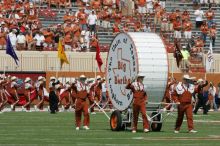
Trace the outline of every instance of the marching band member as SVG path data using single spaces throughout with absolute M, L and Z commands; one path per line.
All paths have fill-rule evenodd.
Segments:
M 91 79 L 88 79 L 87 84 L 89 88 L 89 96 L 90 110 L 91 114 L 96 114 L 94 110 L 94 106 L 95 106 L 94 102 L 95 98 L 95 86 L 98 84 L 94 83 L 94 79 L 93 78 L 89 78 Z
M 58 109 L 58 103 L 59 101 L 55 91 L 55 86 L 59 84 L 59 81 L 55 82 L 56 80 L 56 78 L 55 77 L 51 77 L 50 80 L 49 87 L 50 91 L 49 96 L 49 100 L 50 112 L 51 114 L 55 114 L 55 113 Z
M 26 77 L 25 82 L 25 92 L 24 93 L 26 101 L 26 104 L 22 106 L 22 111 L 25 111 L 24 107 L 25 109 L 26 107 L 26 111 L 29 112 L 30 112 L 31 97 L 31 92 L 33 88 L 32 84 L 31 83 L 31 79 L 28 77 Z
M 46 99 L 46 97 L 49 98 L 48 93 L 47 93 L 45 88 L 44 86 L 46 79 L 44 77 L 40 76 L 39 75 L 37 83 L 35 84 L 37 92 L 38 99 L 41 101 L 37 102 L 39 103 L 34 106 L 35 110 L 40 109 L 38 110 L 43 110 L 44 102 Z
M 137 80 L 134 82 L 132 82 L 128 81 L 128 83 L 126 87 L 126 89 L 130 89 L 133 93 L 133 111 L 133 126 L 132 133 L 136 133 L 138 120 L 139 112 L 141 112 L 143 121 L 143 125 L 144 131 L 145 133 L 149 132 L 149 125 L 148 120 L 146 114 L 146 110 L 147 94 L 145 90 L 145 88 L 143 82 L 144 76 L 143 76 L 139 74 L 137 77 Z
M 2 111 L 4 108 L 4 107 L 6 104 L 8 100 L 8 98 L 5 92 L 5 87 L 6 89 L 5 85 L 6 86 L 8 82 L 7 79 L 3 73 L 1 76 L 0 74 L 0 113 L 2 113 Z
M 60 104 L 64 98 L 65 99 L 65 103 L 66 104 L 62 105 L 62 109 L 65 110 L 69 109 L 70 107 L 71 102 L 70 104 L 71 98 L 71 87 L 69 82 L 70 81 L 66 82 L 63 89 L 61 89 L 60 94 Z
M 75 85 L 76 93 L 77 93 L 76 96 L 76 107 L 75 112 L 76 126 L 76 130 L 79 130 L 81 123 L 81 116 L 83 111 L 84 118 L 83 125 L 83 129 L 89 130 L 89 126 L 88 128 L 90 122 L 88 110 L 88 105 L 86 101 L 86 100 L 88 97 L 89 93 L 89 89 L 87 85 L 85 84 L 86 78 L 84 75 L 81 75 L 79 79 L 79 81 L 77 81 Z
M 75 109 L 76 97 L 76 92 L 77 94 L 76 90 L 76 86 L 75 86 L 77 81 L 74 77 L 71 84 L 71 96 L 72 100 L 70 101 L 72 101 L 71 106 L 74 110 Z
M 101 76 L 98 75 L 96 79 L 95 93 L 95 97 L 96 97 L 99 103 L 100 103 L 102 98 L 101 99 L 102 95 L 102 84 L 103 82 Z
M 17 90 L 19 86 L 16 81 L 17 81 L 17 77 L 13 76 L 12 78 L 11 76 L 11 90 L 10 94 L 12 97 L 13 99 L 14 97 L 15 102 L 11 104 L 11 110 L 14 111 L 15 111 L 15 107 L 18 103 L 19 101 L 19 97 L 17 91 Z
M 189 133 L 194 133 L 198 132 L 194 130 L 193 119 L 193 111 L 192 98 L 194 91 L 194 83 L 193 81 L 194 77 L 190 77 L 189 75 L 184 75 L 182 79 L 182 82 L 179 82 L 175 89 L 175 93 L 174 93 L 173 97 L 178 105 L 177 110 L 178 108 L 178 116 L 176 122 L 175 130 L 174 133 L 179 133 L 180 129 L 181 126 L 183 121 L 184 115 L 185 113 L 186 115 L 187 121 Z

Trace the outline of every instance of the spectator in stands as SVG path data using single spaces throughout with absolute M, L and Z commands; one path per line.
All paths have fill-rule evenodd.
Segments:
M 182 20 L 183 24 L 185 20 L 190 20 L 190 13 L 186 10 L 188 9 L 185 9 L 182 14 L 182 18 L 181 16 Z
M 110 28 L 110 15 L 111 15 L 109 11 L 108 12 L 108 7 L 106 6 L 105 5 L 104 10 L 101 11 L 102 15 L 102 18 L 103 22 L 102 20 L 102 25 L 104 29 L 104 31 L 108 32 L 110 30 L 107 28 Z
M 200 31 L 201 29 L 201 36 L 203 40 L 204 44 L 205 47 L 207 35 L 209 31 L 208 25 L 206 21 L 207 20 L 204 20 L 202 25 L 201 26 Z
M 189 68 L 189 60 L 188 62 L 190 55 L 187 49 L 186 50 L 186 46 L 181 47 L 183 48 L 181 51 L 182 57 L 183 55 L 182 63 L 182 67 L 183 71 L 188 72 Z
M 129 24 L 125 23 L 124 22 L 123 29 L 122 31 L 126 33 L 127 32 L 129 31 L 128 25 Z
M 196 27 L 197 29 L 200 28 L 203 22 L 203 18 L 204 14 L 203 10 L 200 9 L 202 8 L 198 7 L 196 11 L 195 9 L 194 15 L 196 16 Z
M 17 37 L 17 42 L 16 47 L 17 45 L 17 50 L 21 51 L 22 50 L 26 50 L 26 39 L 25 35 L 21 32 L 20 31 Z
M 215 14 L 211 7 L 209 9 L 205 14 L 206 18 L 208 22 L 208 27 L 210 28 L 214 22 L 214 20 L 213 20 L 215 16 Z
M 157 24 L 161 25 L 161 18 L 163 14 L 163 10 L 159 5 L 156 10 L 155 8 L 155 15 L 154 20 L 154 24 L 157 25 Z
M 18 49 L 16 47 L 17 39 L 17 35 L 16 37 L 17 30 L 16 29 L 12 29 L 12 30 L 8 35 L 11 42 L 13 48 L 16 49 Z
M 42 51 L 43 49 L 43 45 L 45 41 L 45 38 L 42 32 L 41 31 L 37 31 L 34 37 L 34 39 L 36 42 L 36 50 L 38 51 Z
M 212 26 L 209 30 L 209 33 L 210 39 L 212 42 L 212 46 L 215 47 L 215 42 L 217 33 L 216 26 L 215 24 L 212 24 Z
M 113 26 L 112 30 L 113 28 L 113 34 L 115 35 L 119 33 L 120 31 L 119 24 L 118 23 L 114 23 Z
M 85 12 L 85 8 L 80 8 L 80 10 L 78 14 L 77 15 L 78 20 L 79 18 L 79 22 L 81 30 L 87 30 L 87 24 L 86 19 L 87 21 L 87 16 Z
M 182 26 L 181 21 L 179 15 L 176 20 L 176 22 L 175 20 L 173 24 L 174 32 L 174 37 L 177 42 L 180 42 L 181 38 L 181 34 Z
M 188 44 L 191 38 L 192 32 L 192 23 L 189 18 L 186 18 L 183 24 L 183 30 L 186 44 L 187 42 Z
M 44 48 L 52 50 L 51 49 L 53 48 L 54 40 L 54 33 L 50 30 L 52 29 L 48 28 L 44 31 L 43 30 L 43 34 L 45 38 Z
M 35 43 L 36 43 L 33 38 L 32 33 L 31 31 L 27 31 L 25 38 L 26 37 L 27 46 L 27 50 L 35 50 Z
M 96 31 L 96 26 L 97 18 L 97 14 L 96 16 L 94 9 L 90 15 L 89 15 L 87 20 L 88 22 L 90 33 L 90 35 L 95 35 Z
M 159 4 L 160 4 L 162 8 L 165 8 L 166 4 L 166 0 L 159 0 Z
M 1 30 L 0 33 L 0 50 L 3 50 L 1 49 L 5 50 L 6 48 L 6 40 L 7 36 L 6 38 L 7 34 L 4 30 L 4 27 L 1 27 L 0 30 Z
M 55 28 L 54 36 L 54 40 L 55 44 L 54 45 L 55 47 L 53 48 L 57 48 L 58 47 L 59 39 L 59 38 L 64 37 L 64 32 L 62 30 L 62 25 L 60 24 L 58 24 L 56 30 Z
M 196 42 L 195 40 L 195 45 L 192 52 L 194 52 L 196 58 L 197 56 L 198 60 L 199 58 L 201 62 L 202 61 L 204 52 L 203 53 L 204 42 L 202 38 L 200 37 L 202 36 L 198 36 Z
M 174 10 L 174 8 L 171 13 L 169 15 L 169 30 L 172 31 L 173 31 L 173 24 L 176 19 L 176 14 Z
M 216 89 L 216 88 L 212 82 L 210 82 L 208 92 L 208 97 L 209 101 L 208 101 L 210 105 L 210 110 L 208 111 L 214 111 L 215 110 L 216 111 L 218 109 L 215 101 Z
M 169 15 L 166 11 L 166 9 L 164 9 L 161 22 L 161 31 L 163 32 L 167 32 L 169 30 L 169 26 L 168 21 Z
M 147 0 L 147 11 L 145 11 L 149 14 L 152 14 L 153 12 L 153 0 Z
M 90 51 L 92 52 L 96 52 L 98 45 L 99 41 L 98 43 L 98 38 L 97 40 L 95 36 L 92 36 L 89 46 L 90 46 Z
M 100 8 L 101 8 L 101 1 L 99 0 L 91 0 L 90 3 L 90 7 L 91 5 L 92 9 L 96 10 Z
M 146 15 L 146 5 L 147 3 L 146 2 L 148 1 L 144 0 L 138 0 L 137 3 L 138 8 L 138 12 L 143 16 L 145 13 Z
M 73 40 L 71 36 L 71 32 L 69 30 L 67 33 L 66 31 L 63 41 L 64 47 L 66 51 L 71 51 L 72 50 L 72 46 Z

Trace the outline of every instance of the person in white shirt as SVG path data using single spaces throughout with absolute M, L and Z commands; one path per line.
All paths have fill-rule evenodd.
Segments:
M 41 51 L 43 50 L 43 45 L 45 41 L 45 38 L 42 32 L 38 31 L 35 36 L 34 39 L 35 41 L 36 39 L 36 50 Z
M 20 32 L 17 37 L 17 44 L 16 44 L 17 46 L 17 50 L 25 50 L 26 46 L 26 38 L 22 32 Z
M 203 9 L 202 11 L 199 7 L 196 11 L 195 9 L 194 15 L 196 16 L 196 28 L 199 29 L 200 29 L 201 26 L 203 22 L 203 18 L 204 14 Z
M 91 36 L 92 34 L 93 36 L 96 32 L 96 26 L 97 16 L 93 10 L 92 12 L 88 17 L 87 22 L 89 26 Z
M 214 111 L 215 110 L 216 112 L 217 108 L 218 110 L 217 105 L 215 101 L 216 89 L 216 88 L 212 82 L 210 82 L 210 85 L 208 91 L 208 95 L 209 99 L 208 97 L 209 100 L 208 101 L 210 105 L 210 110 L 208 111 Z
M 16 34 L 17 30 L 15 29 L 13 29 L 8 35 L 11 42 L 12 46 L 15 51 L 16 48 L 17 38 Z

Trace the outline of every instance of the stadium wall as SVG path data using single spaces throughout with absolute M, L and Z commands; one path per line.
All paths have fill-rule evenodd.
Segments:
M 57 56 L 57 51 L 45 51 L 41 52 L 35 51 L 24 51 L 16 52 L 18 57 L 20 61 L 19 60 L 20 65 L 18 67 L 14 62 L 14 61 L 10 56 L 5 54 L 5 51 L 0 51 L 0 71 L 6 70 L 7 71 L 30 71 L 35 72 L 60 71 L 60 67 L 60 62 Z M 66 52 L 70 65 L 64 64 L 62 69 L 61 71 L 68 72 L 98 72 L 98 69 L 97 64 L 95 59 L 96 53 L 94 52 Z M 175 59 L 173 56 L 173 54 L 169 54 L 168 57 L 169 64 L 170 68 L 169 67 L 170 72 L 179 72 L 181 71 L 177 68 Z M 213 64 L 214 70 L 212 70 L 216 73 L 220 73 L 220 54 L 214 54 L 214 66 Z M 104 65 L 103 63 L 102 69 L 104 72 L 106 63 L 107 53 L 101 53 L 101 56 L 103 60 Z

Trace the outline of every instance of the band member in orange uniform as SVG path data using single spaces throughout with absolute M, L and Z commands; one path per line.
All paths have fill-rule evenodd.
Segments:
M 183 79 L 181 83 L 180 81 L 176 87 L 175 94 L 174 92 L 173 98 L 174 98 L 176 103 L 179 104 L 178 107 L 178 116 L 176 122 L 175 130 L 174 133 L 179 133 L 180 129 L 181 126 L 183 121 L 184 115 L 185 113 L 186 115 L 187 121 L 189 133 L 194 133 L 198 132 L 194 130 L 193 119 L 193 110 L 192 99 L 195 87 L 193 86 L 194 82 L 193 81 L 194 77 L 190 77 L 189 75 L 185 75 L 184 74 Z
M 19 87 L 19 86 L 16 81 L 17 81 L 17 77 L 13 76 L 12 78 L 11 76 L 11 89 L 10 94 L 15 101 L 15 102 L 11 104 L 11 110 L 14 111 L 15 111 L 15 107 L 19 102 L 19 97 L 17 91 L 17 90 Z
M 88 109 L 88 105 L 86 101 L 86 100 L 88 97 L 89 93 L 89 89 L 85 82 L 86 81 L 86 77 L 83 75 L 81 75 L 79 79 L 80 80 L 75 83 L 76 95 L 76 107 L 75 112 L 76 126 L 76 130 L 79 130 L 80 128 L 81 122 L 81 118 L 82 112 L 84 116 L 83 125 L 83 129 L 89 130 L 89 126 L 88 128 L 90 122 Z
M 141 112 L 143 121 L 143 125 L 144 131 L 145 133 L 149 132 L 149 125 L 148 120 L 146 114 L 146 108 L 147 94 L 145 90 L 145 88 L 143 82 L 144 76 L 140 75 L 137 76 L 137 81 L 131 83 L 130 80 L 128 83 L 126 87 L 126 89 L 130 89 L 133 93 L 133 117 L 133 126 L 132 133 L 136 133 L 137 127 L 138 118 L 139 112 Z
M 31 92 L 33 88 L 33 86 L 31 84 L 31 80 L 28 76 L 25 80 L 25 89 L 24 96 L 25 94 L 26 103 L 22 106 L 22 110 L 25 111 L 24 107 L 25 109 L 26 107 L 26 111 L 29 112 L 30 112 L 31 97 Z

